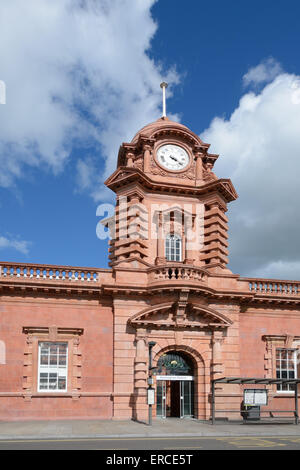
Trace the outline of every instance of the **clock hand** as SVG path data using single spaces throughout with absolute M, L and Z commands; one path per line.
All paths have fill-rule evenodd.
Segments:
M 184 163 L 178 160 L 178 159 L 171 155 L 170 156 L 171 160 L 172 159 L 182 166 L 183 164 Z

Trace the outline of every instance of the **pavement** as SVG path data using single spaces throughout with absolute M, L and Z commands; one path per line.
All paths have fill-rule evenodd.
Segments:
M 245 424 L 241 421 L 235 422 L 217 422 L 214 426 L 211 423 L 189 418 L 182 419 L 176 418 L 170 418 L 166 419 L 154 419 L 151 427 L 145 423 L 133 421 L 91 420 L 21 421 L 5 422 L 0 420 L 0 440 L 45 439 L 57 439 L 120 438 L 147 437 L 151 438 L 164 437 L 215 437 L 264 436 L 284 436 L 300 436 L 300 423 L 298 426 L 288 421 L 268 421 L 254 422 Z

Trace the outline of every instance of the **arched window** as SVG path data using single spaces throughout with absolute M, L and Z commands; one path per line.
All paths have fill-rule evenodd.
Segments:
M 193 375 L 194 371 L 193 365 L 190 359 L 186 356 L 182 354 L 175 351 L 170 351 L 170 352 L 163 354 L 159 359 L 157 363 L 157 371 L 159 374 L 172 375 Z
M 182 241 L 180 236 L 176 234 L 170 234 L 166 237 L 165 244 L 165 256 L 168 261 L 181 261 L 182 255 Z

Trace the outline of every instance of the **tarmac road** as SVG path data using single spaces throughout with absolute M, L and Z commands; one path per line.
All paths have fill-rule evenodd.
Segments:
M 157 450 L 172 451 L 176 450 L 189 452 L 195 450 L 300 450 L 300 437 L 292 436 L 281 437 L 277 436 L 272 437 L 250 436 L 238 437 L 180 437 L 152 438 L 148 437 L 140 438 L 114 438 L 60 439 L 36 439 L 0 440 L 0 451 L 3 450 L 112 450 L 117 455 L 119 450 Z

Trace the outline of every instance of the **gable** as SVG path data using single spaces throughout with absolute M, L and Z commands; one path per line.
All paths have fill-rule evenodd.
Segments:
M 131 325 L 135 327 L 145 327 L 150 326 L 155 327 L 174 328 L 180 326 L 187 328 L 228 328 L 233 322 L 223 314 L 222 314 L 211 308 L 200 304 L 190 303 L 186 304 L 183 315 L 181 306 L 178 305 L 178 302 L 168 302 L 149 307 L 135 315 L 128 320 Z

